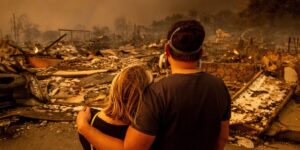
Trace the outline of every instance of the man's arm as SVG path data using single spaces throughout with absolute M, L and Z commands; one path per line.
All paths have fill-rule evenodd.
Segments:
M 107 150 L 114 150 L 131 149 L 129 150 L 136 149 L 141 150 L 146 149 L 144 150 L 149 149 L 153 142 L 155 138 L 155 136 L 148 135 L 141 132 L 131 127 L 128 128 L 124 142 L 121 140 L 110 136 L 105 134 L 93 127 L 89 125 L 90 116 L 90 112 L 89 108 L 87 109 L 82 111 L 78 113 L 77 120 L 77 124 L 78 132 L 86 138 L 96 149 Z
M 228 90 L 224 82 L 222 81 L 223 86 L 225 90 L 223 91 L 226 93 L 219 95 L 221 96 L 220 99 L 221 106 L 225 106 L 225 109 L 223 115 L 221 119 L 220 131 L 219 136 L 217 140 L 216 147 L 217 150 L 223 150 L 227 141 L 229 137 L 229 121 L 231 117 L 231 98 Z
M 155 138 L 155 136 L 148 135 L 141 132 L 131 127 L 128 128 L 124 143 L 123 141 L 104 134 L 95 128 L 87 124 L 87 126 L 81 129 L 80 132 L 96 149 L 107 150 L 146 150 L 150 149 L 151 146 Z
M 223 150 L 227 141 L 229 137 L 229 120 L 227 121 L 221 121 L 220 132 L 218 139 L 217 138 L 216 150 Z
M 78 129 L 78 132 L 86 138 L 89 143 L 91 143 L 96 149 L 107 150 L 119 150 L 123 149 L 123 143 L 125 143 L 121 140 L 110 136 L 105 134 L 93 127 L 88 124 L 85 125 L 80 128 L 82 129 Z
M 139 131 L 134 128 L 130 126 L 127 131 L 126 137 L 124 143 L 125 141 L 124 149 L 133 150 L 146 150 L 150 149 L 151 146 L 155 138 L 155 136 L 152 136 Z

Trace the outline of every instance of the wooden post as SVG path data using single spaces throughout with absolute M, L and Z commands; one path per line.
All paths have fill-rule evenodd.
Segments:
M 300 45 L 300 38 L 298 37 L 296 37 L 296 53 L 297 55 L 299 51 L 298 50 L 298 49 Z
M 14 31 L 14 35 L 16 43 L 18 42 L 17 36 L 16 25 L 15 14 L 13 14 L 13 21 Z
M 1 29 L 0 31 L 0 38 L 1 40 L 4 39 L 3 34 Z
M 289 37 L 288 44 L 288 53 L 290 53 L 290 49 L 291 41 L 291 37 Z
M 45 47 L 43 51 L 47 52 L 45 53 L 48 54 L 48 51 L 51 47 L 52 46 L 56 43 L 57 43 L 67 35 L 68 34 L 65 34 L 61 36 L 50 44 L 49 45 Z
M 70 31 L 71 35 L 71 42 L 73 45 L 73 31 Z
M 294 48 L 293 53 L 296 53 L 297 45 L 297 41 L 296 37 L 293 37 L 293 42 Z

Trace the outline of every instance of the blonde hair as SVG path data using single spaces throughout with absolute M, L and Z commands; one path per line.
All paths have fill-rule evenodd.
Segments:
M 113 79 L 109 94 L 107 98 L 108 104 L 104 111 L 105 114 L 110 117 L 127 123 L 134 123 L 136 118 L 135 119 L 136 114 L 140 111 L 140 106 L 144 89 L 148 86 L 151 81 L 152 83 L 152 78 L 151 73 L 147 72 L 142 66 L 136 66 L 132 66 L 125 68 Z

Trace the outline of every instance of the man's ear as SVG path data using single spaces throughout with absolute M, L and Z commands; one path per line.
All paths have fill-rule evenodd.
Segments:
M 172 56 L 170 55 L 170 51 L 171 49 L 169 43 L 166 43 L 165 46 L 165 61 L 167 69 L 170 65 L 170 63 L 168 57 Z
M 165 45 L 165 51 L 166 57 L 169 57 L 170 55 L 170 49 L 171 49 L 169 44 L 167 42 Z

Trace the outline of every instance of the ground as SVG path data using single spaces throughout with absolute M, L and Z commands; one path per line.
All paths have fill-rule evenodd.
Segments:
M 30 122 L 19 126 L 20 134 L 16 134 L 19 136 L 10 137 L 12 138 L 4 139 L 0 140 L 0 150 L 33 150 L 37 149 L 42 150 L 80 150 L 82 149 L 79 141 L 78 136 L 74 122 Z M 287 150 L 300 150 L 300 144 L 283 143 L 279 142 L 275 142 L 273 143 L 269 143 L 258 147 L 257 150 L 272 150 L 276 149 Z M 247 148 L 240 147 L 235 145 L 227 145 L 225 150 L 242 150 Z
M 0 150 L 37 150 L 35 149 L 44 150 L 80 150 L 82 149 L 78 139 L 78 137 L 75 126 L 73 122 L 65 122 L 61 123 L 53 122 L 47 122 L 46 124 L 40 123 L 27 123 L 20 126 L 21 132 L 19 136 L 12 137 L 8 139 L 2 140 L 0 142 Z

